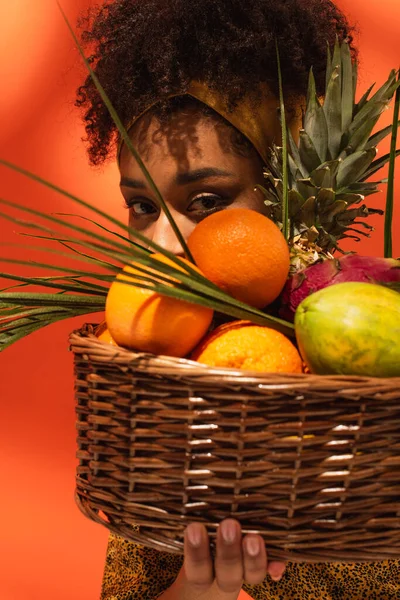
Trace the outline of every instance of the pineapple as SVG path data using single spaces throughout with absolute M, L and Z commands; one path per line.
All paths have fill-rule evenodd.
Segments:
M 371 136 L 372 131 L 382 113 L 388 106 L 399 84 L 396 78 L 396 71 L 392 70 L 387 80 L 373 96 L 368 99 L 373 86 L 369 88 L 359 102 L 355 104 L 355 95 L 357 80 L 357 67 L 352 62 L 348 43 L 336 41 L 333 55 L 328 51 L 325 98 L 323 104 L 318 100 L 312 69 L 309 78 L 306 107 L 298 145 L 288 131 L 288 185 L 288 213 L 290 229 L 291 273 L 298 272 L 322 258 L 331 258 L 335 249 L 343 253 L 339 245 L 340 239 L 349 238 L 359 241 L 361 236 L 368 236 L 373 227 L 362 219 L 374 213 L 383 214 L 383 210 L 367 207 L 364 201 L 365 197 L 378 191 L 378 185 L 384 181 L 365 182 L 390 160 L 388 155 L 376 160 L 377 144 L 391 132 L 391 125 Z M 265 172 L 266 186 L 262 188 L 271 219 L 282 226 L 283 180 L 283 156 L 281 147 L 273 146 L 269 166 Z

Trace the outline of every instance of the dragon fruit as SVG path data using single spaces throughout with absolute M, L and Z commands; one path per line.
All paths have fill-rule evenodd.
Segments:
M 385 258 L 361 256 L 353 253 L 337 259 L 330 259 L 319 262 L 290 277 L 285 286 L 281 295 L 281 303 L 279 315 L 286 320 L 293 321 L 295 312 L 299 304 L 312 293 L 335 284 L 347 282 L 357 282 L 385 284 L 389 283 L 400 282 L 400 260 Z

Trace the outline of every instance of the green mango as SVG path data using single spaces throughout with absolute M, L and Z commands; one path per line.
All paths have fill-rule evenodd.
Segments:
M 393 377 L 400 376 L 400 293 L 381 285 L 356 282 L 347 282 L 329 286 L 307 297 L 298 307 L 295 314 L 295 331 L 300 353 L 312 373 L 321 375 L 330 374 L 356 375 L 375 377 Z

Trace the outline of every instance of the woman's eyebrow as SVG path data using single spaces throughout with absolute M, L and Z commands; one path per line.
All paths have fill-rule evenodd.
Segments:
M 186 172 L 178 173 L 175 178 L 175 182 L 179 185 L 183 185 L 194 182 L 204 179 L 212 177 L 233 177 L 234 173 L 223 170 L 218 168 L 209 167 L 205 167 L 195 170 Z
M 122 177 L 120 181 L 120 187 L 124 186 L 127 187 L 138 189 L 145 189 L 146 187 L 145 183 L 139 180 L 135 180 L 130 178 L 124 177 Z
M 234 173 L 217 168 L 210 167 L 206 167 L 190 171 L 178 173 L 175 178 L 175 183 L 179 185 L 183 185 L 212 177 L 219 177 L 230 178 L 234 177 Z M 146 185 L 145 182 L 125 177 L 122 177 L 119 185 L 136 189 L 145 189 Z

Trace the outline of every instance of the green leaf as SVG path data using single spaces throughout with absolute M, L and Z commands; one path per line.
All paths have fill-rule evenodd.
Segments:
M 351 152 L 354 152 L 365 149 L 365 147 L 368 141 L 372 131 L 379 119 L 382 113 L 385 108 L 382 103 L 378 103 L 375 108 L 370 114 L 368 119 L 357 128 L 351 135 L 348 140 L 348 145 L 351 149 Z
M 319 166 L 320 166 L 321 162 L 320 158 L 311 139 L 305 130 L 301 129 L 299 134 L 300 138 L 300 144 L 299 148 L 300 158 L 303 165 L 307 168 L 308 172 L 311 172 Z
M 30 292 L 22 293 L 0 292 L 0 305 L 13 305 L 36 306 L 45 306 L 53 308 L 61 306 L 75 310 L 77 308 L 88 309 L 88 312 L 96 312 L 104 309 L 105 300 L 98 297 L 75 295 L 57 295 L 53 293 L 34 293 Z
M 330 209 L 330 208 L 334 202 L 336 197 L 335 193 L 333 189 L 322 188 L 318 193 L 316 197 L 318 208 L 318 210 L 321 220 L 323 219 L 326 211 Z
M 361 98 L 359 102 L 355 105 L 353 113 L 353 117 L 359 113 L 361 109 L 362 109 L 368 100 L 368 97 L 373 88 L 376 84 L 374 82 L 367 90 Z
M 313 196 L 307 199 L 303 204 L 300 211 L 301 218 L 304 223 L 307 227 L 311 227 L 315 224 L 317 215 L 317 209 L 316 198 Z
M 358 78 L 358 65 L 356 59 L 353 64 L 352 74 L 353 86 L 353 117 L 355 113 L 356 99 L 357 88 Z
M 336 200 L 325 212 L 324 210 L 323 218 L 324 224 L 332 222 L 336 216 L 346 210 L 347 206 L 346 202 L 342 200 Z
M 301 177 L 305 178 L 308 176 L 308 172 L 305 168 L 301 161 L 298 145 L 296 143 L 294 139 L 290 129 L 288 131 L 288 136 L 290 148 L 291 155 L 296 165 Z
M 333 65 L 333 61 L 329 44 L 327 42 L 327 56 L 326 73 L 325 90 L 327 90 L 331 76 Z M 338 38 L 336 38 L 337 43 L 338 42 Z
M 324 102 L 323 107 L 327 124 L 328 134 L 328 146 L 331 160 L 333 160 L 337 158 L 340 152 L 340 147 L 342 135 L 341 94 L 341 79 L 340 66 L 338 66 L 333 69 Z
M 378 90 L 373 97 L 368 100 L 355 116 L 348 130 L 350 135 L 363 123 L 370 118 L 371 114 L 375 109 L 377 104 L 383 103 L 387 105 L 395 92 L 398 85 L 396 81 L 396 71 L 392 70 L 386 82 Z
M 290 216 L 293 217 L 298 213 L 305 201 L 305 200 L 298 191 L 294 189 L 290 189 L 289 192 L 289 206 Z
M 4 272 L 0 272 L 0 276 L 7 279 L 29 283 L 31 285 L 35 285 L 52 288 L 64 291 L 71 292 L 82 292 L 82 286 L 76 285 L 72 285 L 67 283 L 61 282 L 57 283 L 52 281 L 49 281 L 48 278 L 32 277 L 20 276 L 13 274 Z M 102 290 L 95 289 L 94 286 L 90 291 L 90 295 L 106 296 L 108 290 L 105 288 Z
M 150 283 L 138 281 L 137 275 L 132 275 L 131 279 L 119 280 L 120 284 L 129 285 L 150 290 L 167 296 L 208 307 L 228 315 L 242 319 L 247 319 L 257 324 L 265 326 L 269 326 L 273 325 L 275 329 L 289 336 L 294 337 L 294 325 L 283 320 L 264 313 L 235 300 L 226 294 L 222 292 L 214 296 L 199 295 L 187 290 L 175 286 Z M 228 301 L 227 304 L 219 299 Z
M 314 186 L 310 179 L 302 179 L 304 180 L 299 179 L 296 183 L 297 189 L 304 199 L 307 199 L 312 196 L 315 196 L 318 192 L 317 188 Z
M 392 225 L 393 217 L 394 195 L 395 162 L 396 156 L 396 149 L 400 100 L 400 89 L 398 86 L 396 94 L 394 110 L 390 150 L 388 182 L 386 204 L 384 234 L 384 258 L 392 258 Z M 398 81 L 400 81 L 400 71 L 398 74 Z
M 337 200 L 344 200 L 347 204 L 349 206 L 354 204 L 358 204 L 362 201 L 364 200 L 364 195 L 360 194 L 344 193 L 340 194 L 337 194 L 336 197 Z
M 364 174 L 360 180 L 362 182 L 366 181 L 366 179 L 367 179 L 373 175 L 389 162 L 391 157 L 391 153 L 389 153 L 378 159 L 371 164 L 369 169 Z M 400 149 L 399 149 L 395 151 L 395 158 L 400 155 Z
M 315 80 L 311 68 L 309 75 L 309 79 L 307 97 L 307 105 L 303 127 L 310 138 L 321 162 L 323 162 L 327 159 L 328 143 L 328 130 L 324 110 L 317 98 Z
M 344 159 L 339 166 L 337 177 L 337 185 L 338 191 L 342 191 L 342 189 L 351 183 L 360 179 L 360 178 L 366 171 L 371 164 L 376 154 L 376 148 L 372 148 L 367 150 L 357 152 Z
M 281 68 L 278 43 L 275 39 L 276 47 L 278 73 L 279 93 L 280 106 L 282 141 L 282 182 L 283 186 L 282 209 L 282 233 L 285 239 L 288 240 L 290 233 L 289 213 L 288 200 L 288 155 L 287 132 L 285 109 L 283 93 Z
M 341 132 L 344 133 L 347 129 L 352 121 L 354 100 L 353 75 L 353 69 L 349 45 L 346 41 L 341 44 L 342 82 L 342 117 Z
M 365 147 L 366 149 L 372 147 L 376 147 L 379 142 L 381 141 L 391 133 L 393 129 L 393 124 L 392 124 L 379 131 L 370 137 Z M 397 122 L 397 127 L 399 127 L 400 125 L 400 121 Z

